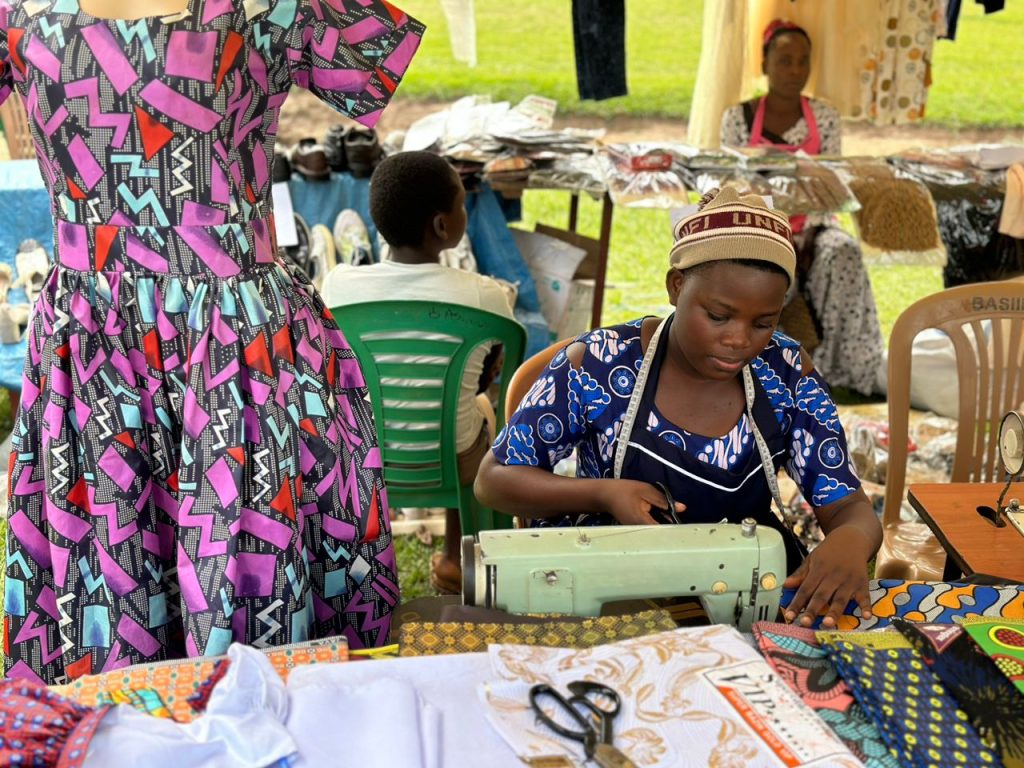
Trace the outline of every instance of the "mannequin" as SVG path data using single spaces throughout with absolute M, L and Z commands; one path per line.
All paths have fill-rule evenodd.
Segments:
M 387 643 L 391 615 L 400 598 L 380 453 L 360 365 L 309 279 L 285 263 L 277 251 L 270 169 L 280 108 L 294 84 L 366 126 L 375 124 L 416 52 L 424 27 L 384 0 L 341 3 L 312 0 L 80 0 L 40 4 L 0 0 L 0 98 L 25 98 L 42 173 L 54 202 L 54 262 L 30 317 L 21 401 L 12 438 L 4 670 L 8 677 L 53 685 L 132 664 L 225 653 L 231 642 L 273 647 L 342 634 L 352 647 Z

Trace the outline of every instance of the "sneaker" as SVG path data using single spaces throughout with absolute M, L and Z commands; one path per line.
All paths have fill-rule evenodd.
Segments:
M 354 178 L 369 178 L 380 159 L 382 154 L 376 131 L 372 129 L 353 128 L 345 135 L 344 142 L 345 152 L 349 169 Z
M 345 138 L 350 129 L 346 126 L 337 123 L 329 128 L 323 142 L 326 153 L 327 163 L 331 170 L 335 172 L 344 172 L 348 170 L 348 166 L 345 147 Z
M 311 234 L 308 226 L 300 215 L 296 213 L 294 216 L 296 232 L 298 241 L 296 245 L 281 248 L 281 254 L 287 263 L 304 271 L 309 257 Z
M 471 272 L 478 272 L 477 264 L 468 235 L 464 234 L 462 238 L 454 248 L 443 250 L 439 255 L 441 264 L 449 267 Z
M 311 138 L 300 139 L 298 144 L 293 148 L 290 162 L 293 169 L 303 176 L 307 180 L 327 180 L 330 176 L 330 169 L 327 162 L 326 152 L 323 146 Z
M 286 182 L 290 180 L 292 171 L 291 164 L 287 156 L 282 153 L 275 152 L 273 157 L 272 180 L 275 183 Z
M 311 231 L 309 257 L 307 261 L 305 271 L 311 282 L 318 291 L 322 290 L 324 278 L 329 270 L 336 266 L 335 246 L 331 231 L 324 224 L 316 224 Z
M 373 263 L 372 249 L 368 230 L 363 220 L 357 212 L 351 209 L 345 209 L 340 212 L 335 221 L 333 229 L 333 238 L 339 262 L 353 266 L 365 265 Z
M 7 303 L 7 295 L 12 283 L 12 268 L 6 263 L 0 261 L 0 305 Z
M 15 259 L 18 277 L 11 287 L 23 287 L 28 298 L 30 304 L 34 304 L 36 298 L 41 291 L 50 266 L 48 257 L 44 248 L 35 239 L 27 239 L 20 244 Z

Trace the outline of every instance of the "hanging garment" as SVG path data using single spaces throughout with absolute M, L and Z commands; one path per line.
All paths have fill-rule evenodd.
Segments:
M 1019 239 L 1024 239 L 1024 164 L 1015 163 L 1007 170 L 1006 179 L 1006 190 L 999 221 L 998 231 L 1002 234 Z
M 579 98 L 598 100 L 627 95 L 626 73 L 625 0 L 572 0 L 573 35 Z
M 835 633 L 837 637 L 827 637 L 821 641 L 830 658 L 866 713 L 875 723 L 886 742 L 904 765 L 972 768 L 1001 765 L 998 756 L 984 745 L 965 713 L 911 647 L 870 647 L 839 638 L 847 637 L 848 633 Z
M 477 51 L 476 28 L 474 8 L 474 0 L 439 0 L 447 22 L 452 53 L 455 60 L 472 68 L 477 65 Z
M 1 680 L 0 685 L 0 764 L 7 766 L 30 766 L 70 768 L 82 768 L 92 736 L 110 707 L 87 707 L 64 698 L 37 683 L 21 680 Z
M 892 623 L 910 642 L 932 672 L 939 678 L 969 717 L 982 739 L 998 752 L 1006 768 L 1024 768 L 1024 697 L 974 641 L 964 627 L 952 625 L 918 624 L 895 618 Z
M 74 0 L 0 5 L 0 99 L 17 89 L 28 105 L 41 168 L 54 200 L 56 265 L 49 273 L 30 323 L 20 411 L 14 419 L 6 597 L 6 675 L 53 683 L 142 662 L 223 653 L 233 640 L 264 646 L 341 634 L 356 646 L 384 644 L 399 592 L 379 450 L 360 366 L 309 280 L 280 262 L 275 243 L 270 170 L 278 113 L 292 85 L 299 85 L 364 124 L 375 123 L 416 51 L 424 27 L 383 0 L 340 5 L 300 0 L 190 0 L 184 13 L 125 22 L 91 16 Z
M 936 34 L 937 12 L 935 0 L 881 0 L 883 11 L 879 32 L 874 47 L 869 50 L 861 66 L 861 112 L 877 125 L 902 124 L 918 121 L 924 117 L 928 91 L 931 84 L 931 67 L 932 51 Z
M 899 763 L 886 744 L 872 721 L 867 717 L 828 657 L 827 651 L 820 647 L 813 630 L 784 624 L 756 622 L 751 629 L 759 649 L 776 673 L 833 731 L 868 768 L 898 768 Z
M 944 36 L 946 39 L 955 40 L 959 17 L 960 16 L 962 0 L 948 0 L 948 4 L 946 8 L 945 19 L 946 32 Z

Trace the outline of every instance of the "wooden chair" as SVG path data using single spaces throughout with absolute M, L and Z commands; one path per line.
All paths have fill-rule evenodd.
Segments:
M 932 327 L 949 335 L 954 347 L 959 388 L 959 420 L 952 482 L 991 482 L 1003 480 L 997 452 L 998 427 L 1005 411 L 1019 406 L 1024 398 L 1024 283 L 1017 281 L 970 284 L 953 288 L 921 299 L 905 310 L 896 321 L 890 339 L 888 365 L 889 458 L 883 517 L 884 541 L 876 560 L 876 578 L 942 579 L 945 553 L 924 524 L 899 521 L 906 475 L 912 342 L 917 333 Z
M 36 154 L 33 140 L 29 128 L 28 117 L 22 99 L 16 94 L 11 94 L 0 107 L 0 121 L 5 135 L 10 160 L 35 158 Z
M 365 378 L 377 430 L 389 503 L 396 507 L 432 507 L 459 508 L 463 536 L 483 530 L 512 527 L 512 518 L 481 507 L 473 495 L 473 482 L 460 486 L 456 458 L 456 418 L 463 375 L 470 354 L 481 345 L 502 342 L 505 356 L 500 379 L 507 382 L 522 359 L 526 336 L 524 328 L 514 320 L 476 308 L 430 301 L 378 301 L 333 308 L 333 314 L 360 363 Z M 496 428 L 503 426 L 505 387 L 499 397 Z

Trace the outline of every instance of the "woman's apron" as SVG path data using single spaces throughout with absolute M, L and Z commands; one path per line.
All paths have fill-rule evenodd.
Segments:
M 721 469 L 675 448 L 643 427 L 653 407 L 659 374 L 666 355 L 671 316 L 661 323 L 651 339 L 639 372 L 616 443 L 614 477 L 652 483 L 664 483 L 674 499 L 687 505 L 681 519 L 686 523 L 738 523 L 747 518 L 780 531 L 785 542 L 788 572 L 792 573 L 808 553 L 785 523 L 776 475 L 786 456 L 785 437 L 762 385 L 751 372 L 749 364 L 743 368 L 746 411 L 759 450 L 748 452 L 746 462 L 729 470 Z
M 764 137 L 763 130 L 765 111 L 765 97 L 761 98 L 755 113 L 750 131 L 749 147 L 769 147 L 790 153 L 795 153 L 800 150 L 810 155 L 819 155 L 821 150 L 821 142 L 818 127 L 808 98 L 801 96 L 801 110 L 808 128 L 807 137 L 802 143 L 797 145 L 776 143 Z M 803 230 L 806 224 L 807 217 L 803 215 L 789 217 L 793 234 L 797 234 Z

